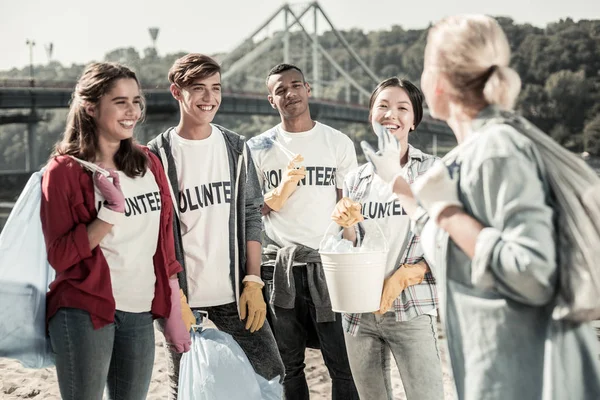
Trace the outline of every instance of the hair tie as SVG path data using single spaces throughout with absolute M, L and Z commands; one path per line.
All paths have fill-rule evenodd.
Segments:
M 466 82 L 462 86 L 462 90 L 469 90 L 474 89 L 479 90 L 479 88 L 483 89 L 484 86 L 496 70 L 500 68 L 498 65 L 494 64 L 482 73 L 474 78 Z

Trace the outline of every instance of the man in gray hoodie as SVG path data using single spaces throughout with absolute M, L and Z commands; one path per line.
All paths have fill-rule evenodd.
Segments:
M 205 311 L 219 329 L 231 335 L 243 349 L 257 373 L 269 380 L 278 376 L 283 379 L 284 369 L 270 326 L 265 324 L 266 308 L 262 293 L 263 282 L 260 277 L 261 257 L 261 208 L 263 199 L 255 168 L 244 137 L 211 123 L 221 103 L 221 74 L 219 64 L 210 57 L 200 54 L 189 54 L 175 61 L 169 72 L 170 90 L 180 107 L 180 122 L 159 135 L 147 145 L 160 159 L 170 181 L 175 208 L 174 226 L 176 255 L 184 270 L 179 275 L 180 285 L 191 309 Z M 180 354 L 169 350 L 170 399 L 175 399 L 177 394 Z

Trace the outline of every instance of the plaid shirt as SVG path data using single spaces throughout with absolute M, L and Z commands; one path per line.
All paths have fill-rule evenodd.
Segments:
M 397 321 L 408 321 L 422 314 L 430 312 L 438 307 L 438 299 L 434 276 L 429 271 L 420 285 L 408 286 L 393 303 L 393 309 Z M 349 173 L 344 182 L 344 196 L 348 197 L 357 202 L 361 202 L 369 192 L 373 176 L 373 165 L 368 163 Z M 436 161 L 436 157 L 424 153 L 409 145 L 408 183 L 412 184 L 417 177 L 425 173 Z M 414 264 L 424 259 L 419 236 L 411 232 L 408 238 L 408 244 L 404 253 L 398 259 L 396 269 L 402 264 Z M 356 335 L 360 324 L 361 314 L 351 314 L 343 313 L 343 325 L 346 332 L 352 335 Z

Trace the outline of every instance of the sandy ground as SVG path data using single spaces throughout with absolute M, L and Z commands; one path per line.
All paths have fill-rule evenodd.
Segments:
M 23 368 L 18 362 L 0 357 L 0 399 L 14 400 L 19 399 L 60 399 L 59 391 L 54 368 L 41 369 L 35 370 Z M 306 355 L 306 373 L 311 394 L 311 400 L 323 400 L 330 399 L 331 383 L 319 351 L 308 349 Z M 156 355 L 153 373 L 153 377 L 147 399 L 156 400 L 166 398 L 166 389 L 167 371 L 166 356 L 162 342 L 162 335 L 156 331 Z M 445 337 L 440 329 L 439 341 L 441 353 L 445 395 L 444 400 L 456 400 L 452 375 L 448 363 L 448 356 Z M 395 399 L 406 399 L 397 369 L 393 365 L 392 372 L 392 378 Z M 593 323 L 596 329 L 600 341 L 600 320 Z
M 0 357 L 0 399 L 10 400 L 15 399 L 60 399 L 59 391 L 54 368 L 40 369 L 36 370 L 23 368 L 18 362 Z M 331 382 L 319 351 L 310 349 L 306 352 L 306 373 L 311 394 L 311 400 L 321 400 L 330 399 Z M 161 334 L 156 331 L 156 356 L 154 366 L 153 377 L 147 399 L 156 400 L 166 398 L 167 365 Z M 445 348 L 445 341 L 441 333 L 440 340 L 444 374 L 444 384 L 446 393 L 445 400 L 455 400 L 452 376 L 447 364 L 447 352 Z M 392 372 L 395 398 L 400 399 L 405 399 L 401 381 L 397 370 L 394 365 Z

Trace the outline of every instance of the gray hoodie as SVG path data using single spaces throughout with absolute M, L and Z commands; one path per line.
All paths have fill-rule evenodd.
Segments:
M 239 299 L 241 292 L 241 282 L 246 273 L 246 241 L 253 241 L 261 242 L 261 232 L 262 228 L 261 213 L 263 198 L 254 165 L 244 137 L 220 126 L 212 124 L 223 133 L 226 145 L 232 184 L 232 197 L 234 206 L 230 209 L 229 227 L 230 237 L 229 243 L 230 269 L 230 277 L 235 293 L 239 311 Z M 179 187 L 176 166 L 173 156 L 170 137 L 171 127 L 148 143 L 149 149 L 160 158 L 170 184 L 175 211 L 174 226 L 174 237 L 176 256 L 183 269 L 178 275 L 180 286 L 187 297 L 187 277 L 177 204 L 179 204 Z

